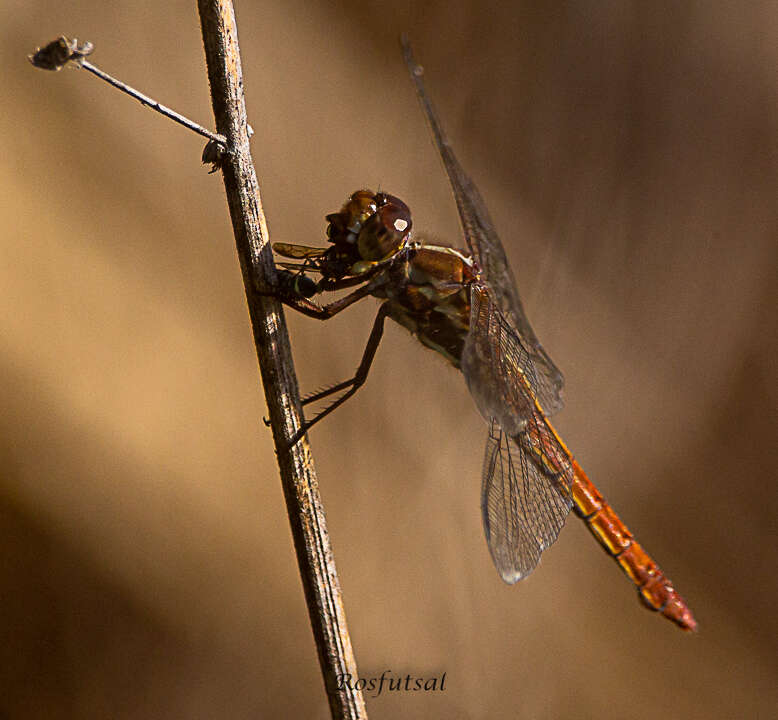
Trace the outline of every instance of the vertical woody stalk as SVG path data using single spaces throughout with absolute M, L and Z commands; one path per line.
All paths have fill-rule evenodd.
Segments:
M 298 390 L 285 322 L 278 301 L 258 292 L 272 286 L 275 274 L 257 180 L 250 153 L 236 23 L 232 3 L 228 0 L 198 0 L 208 72 L 217 131 L 225 137 L 231 151 L 225 155 L 221 165 L 243 278 L 291 528 L 308 608 L 333 718 L 367 718 L 362 694 L 337 681 L 340 675 L 347 674 L 357 678 L 356 664 L 347 627 L 342 598 L 307 437 L 290 448 L 290 440 L 302 425 Z

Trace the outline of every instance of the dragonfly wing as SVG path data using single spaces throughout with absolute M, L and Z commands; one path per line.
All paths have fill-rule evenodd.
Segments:
M 273 251 L 284 257 L 298 259 L 303 259 L 319 257 L 326 254 L 328 248 L 306 246 L 279 242 L 274 242 L 272 246 Z
M 573 473 L 569 458 L 548 425 L 533 392 L 537 382 L 535 366 L 524 340 L 490 299 L 490 288 L 474 283 L 471 287 L 471 322 L 461 359 L 461 368 L 477 406 L 490 426 L 482 475 L 482 515 L 485 533 L 492 557 L 503 579 L 512 584 L 531 572 L 538 563 L 541 553 L 555 541 L 572 506 L 571 486 Z
M 488 423 L 495 418 L 503 430 L 512 437 L 522 431 L 536 409 L 534 390 L 538 383 L 534 365 L 529 348 L 518 333 L 491 301 L 489 291 L 486 286 L 473 283 L 470 287 L 471 303 L 470 327 L 465 341 L 460 364 L 471 394 L 481 414 Z
M 541 371 L 544 366 L 537 363 L 537 350 L 530 345 L 526 337 L 493 300 L 494 288 L 474 282 L 470 287 L 471 316 L 469 329 L 462 355 L 461 366 L 470 390 L 482 415 L 487 421 L 496 416 L 503 429 L 512 436 L 522 429 L 522 423 L 536 411 L 535 398 L 546 415 L 547 401 L 559 398 L 556 385 Z
M 526 316 L 516 286 L 516 282 L 507 260 L 506 254 L 479 191 L 460 164 L 443 130 L 434 107 L 425 89 L 422 77 L 423 69 L 416 64 L 407 38 L 402 38 L 404 57 L 432 131 L 436 145 L 442 159 L 452 187 L 465 237 L 469 250 L 495 294 L 495 298 L 503 314 L 523 337 L 531 358 L 537 369 L 536 379 L 538 383 L 535 391 L 542 408 L 547 415 L 552 415 L 563 406 L 562 394 L 564 382 L 563 376 L 540 344 Z
M 492 421 L 487 440 L 483 467 L 481 501 L 483 526 L 490 552 L 499 573 L 506 583 L 513 584 L 530 574 L 538 564 L 542 552 L 555 542 L 572 506 L 572 500 L 563 478 L 549 471 L 548 466 L 535 461 L 534 456 L 524 448 L 525 443 L 509 438 L 496 421 Z

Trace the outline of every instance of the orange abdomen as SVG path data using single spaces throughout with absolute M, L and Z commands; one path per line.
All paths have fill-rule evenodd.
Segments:
M 610 506 L 604 499 L 576 461 L 571 458 L 574 473 L 572 492 L 576 513 L 583 519 L 591 533 L 637 587 L 640 599 L 648 608 L 660 612 L 685 630 L 696 631 L 697 624 L 688 606 L 674 588 L 665 574 L 644 550 Z

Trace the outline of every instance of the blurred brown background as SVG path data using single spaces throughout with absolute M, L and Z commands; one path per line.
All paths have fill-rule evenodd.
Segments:
M 396 37 L 408 30 L 451 138 L 485 197 L 508 249 L 534 328 L 567 377 L 567 406 L 557 424 L 582 464 L 690 602 L 702 629 L 692 637 L 639 607 L 632 588 L 574 518 L 531 578 L 512 589 L 500 583 L 479 527 L 479 478 L 485 429 L 458 374 L 392 324 L 362 395 L 315 429 L 311 439 L 361 674 L 448 674 L 445 693 L 368 697 L 371 718 L 525 718 L 772 718 L 778 700 L 776 659 L 775 286 L 778 245 L 778 11 L 774 2 L 641 3 L 597 1 L 564 3 L 240 2 L 237 8 L 254 151 L 272 240 L 323 244 L 324 219 L 356 188 L 381 187 L 410 202 L 416 226 L 457 244 L 461 235 L 451 193 L 401 61 Z M 30 3 L 13 0 L 2 7 L 1 203 L 5 229 L 0 246 L 0 420 L 0 718 L 231 718 L 328 716 L 277 473 L 221 179 L 200 167 L 201 140 L 80 72 L 34 72 L 24 55 L 63 32 L 95 42 L 95 63 L 208 126 L 213 126 L 195 3 Z M 302 389 L 347 378 L 358 362 L 376 307 L 369 301 L 327 324 L 288 317 Z

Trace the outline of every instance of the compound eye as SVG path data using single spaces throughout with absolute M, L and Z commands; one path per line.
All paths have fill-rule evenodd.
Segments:
M 345 219 L 346 228 L 351 232 L 355 234 L 359 232 L 364 222 L 377 211 L 377 205 L 374 193 L 369 190 L 361 190 L 352 194 L 350 198 L 343 207 L 341 213 Z
M 395 196 L 385 193 L 378 193 L 375 197 L 376 202 L 379 207 L 390 205 L 403 210 L 410 217 L 410 209 L 402 200 Z
M 410 213 L 406 205 L 400 201 L 398 203 L 388 202 L 379 207 L 377 212 L 369 218 L 360 231 L 358 238 L 358 248 L 360 256 L 363 260 L 374 261 L 381 261 L 390 257 L 403 248 L 407 241 L 412 225 Z
M 411 219 L 409 210 L 403 203 L 402 206 L 392 204 L 387 204 L 379 209 L 378 213 L 381 218 L 382 222 L 389 231 L 399 236 L 405 236 L 410 232 L 411 226 Z
M 364 208 L 370 205 L 375 205 L 376 196 L 370 189 L 365 189 L 354 192 L 351 196 L 347 204 L 353 203 L 355 207 L 362 207 Z

